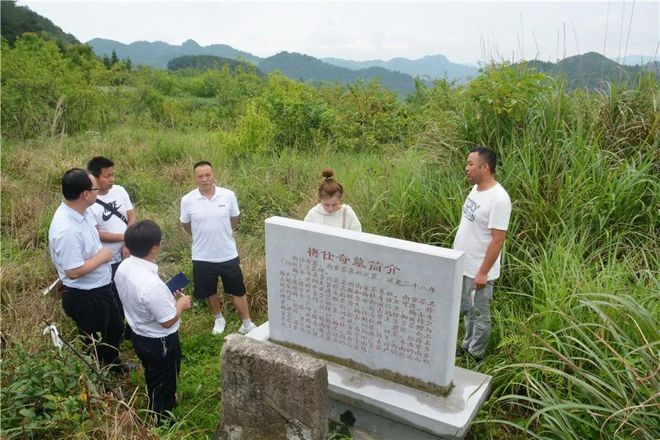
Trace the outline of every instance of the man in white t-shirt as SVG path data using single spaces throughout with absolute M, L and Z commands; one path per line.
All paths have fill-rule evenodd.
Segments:
M 125 235 L 125 243 L 132 254 L 120 264 L 115 276 L 115 280 L 125 311 L 126 317 L 133 331 L 132 336 L 133 348 L 143 364 L 149 402 L 148 408 L 157 415 L 159 422 L 172 419 L 168 412 L 172 410 L 176 402 L 176 390 L 181 361 L 181 351 L 178 333 L 182 311 L 190 308 L 190 298 L 177 290 L 177 300 L 158 275 L 158 267 L 155 263 L 155 259 L 159 252 L 162 235 L 160 227 L 153 221 L 143 220 L 129 227 Z
M 110 249 L 113 253 L 113 259 L 111 265 L 113 281 L 116 270 L 123 258 L 129 255 L 124 245 L 124 234 L 128 226 L 135 224 L 136 216 L 129 195 L 122 186 L 114 184 L 114 162 L 106 157 L 98 156 L 91 159 L 87 165 L 88 171 L 96 178 L 99 189 L 96 203 L 89 208 L 96 220 L 100 238 L 104 247 Z M 124 312 L 116 287 L 113 282 L 112 286 L 123 320 Z M 126 326 L 124 333 L 125 338 L 130 340 L 130 326 Z
M 229 295 L 242 321 L 239 332 L 245 334 L 257 327 L 250 320 L 244 282 L 233 232 L 238 225 L 240 213 L 236 196 L 232 191 L 215 185 L 215 180 L 212 165 L 205 160 L 194 164 L 194 178 L 198 188 L 185 195 L 181 200 L 180 221 L 185 231 L 192 235 L 192 248 L 194 295 L 196 299 L 205 299 L 215 315 L 215 321 L 212 334 L 222 334 L 227 323 L 222 314 L 220 298 L 217 292 L 218 277 L 222 280 L 224 292 Z
M 464 272 L 461 303 L 461 312 L 464 316 L 465 332 L 462 348 L 478 359 L 482 359 L 485 355 L 490 334 L 491 324 L 490 303 L 492 299 L 494 281 L 500 276 L 500 259 L 511 212 L 511 201 L 505 189 L 496 181 L 495 174 L 497 159 L 495 152 L 486 147 L 475 147 L 470 151 L 465 169 L 466 176 L 474 185 L 463 206 L 460 224 L 454 242 L 453 249 L 464 251 Z

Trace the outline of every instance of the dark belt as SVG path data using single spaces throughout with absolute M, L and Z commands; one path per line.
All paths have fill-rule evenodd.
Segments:
M 142 341 L 145 342 L 149 342 L 167 340 L 171 339 L 178 335 L 178 331 L 174 332 L 169 335 L 161 337 L 150 337 L 144 336 L 137 334 L 133 329 L 133 332 L 132 337 Z
M 75 294 L 89 294 L 100 293 L 106 291 L 111 288 L 111 284 L 108 284 L 103 286 L 91 289 L 82 289 L 66 286 L 65 287 L 67 292 L 69 292 Z

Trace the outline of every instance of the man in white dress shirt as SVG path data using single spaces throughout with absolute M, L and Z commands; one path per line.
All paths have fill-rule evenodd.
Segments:
M 117 372 L 126 372 L 128 367 L 120 362 L 118 348 L 122 330 L 122 319 L 111 289 L 111 268 L 112 252 L 102 246 L 94 220 L 88 209 L 96 200 L 98 188 L 95 178 L 82 169 L 74 168 L 67 171 L 62 178 L 62 191 L 64 199 L 56 211 L 49 229 L 49 247 L 52 260 L 65 287 L 62 298 L 62 305 L 66 314 L 73 319 L 86 343 L 93 344 L 97 357 L 103 365 L 111 365 L 111 370 Z M 98 340 L 97 334 L 101 335 L 101 341 Z
M 144 220 L 131 225 L 125 233 L 125 244 L 132 255 L 120 264 L 115 276 L 115 281 L 125 312 L 126 319 L 133 331 L 131 336 L 134 348 L 144 367 L 149 405 L 149 409 L 155 413 L 159 421 L 172 420 L 171 411 L 176 403 L 176 389 L 181 360 L 181 352 L 178 331 L 182 312 L 190 307 L 190 297 L 177 292 L 178 300 L 170 291 L 166 284 L 160 279 L 155 259 L 159 252 L 162 235 L 160 227 L 152 221 Z

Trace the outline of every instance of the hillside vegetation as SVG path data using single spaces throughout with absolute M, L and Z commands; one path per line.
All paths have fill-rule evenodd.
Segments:
M 62 29 L 55 25 L 50 20 L 35 13 L 26 7 L 17 6 L 15 0 L 7 0 L 0 2 L 0 27 L 2 35 L 9 44 L 13 44 L 16 39 L 25 32 L 31 32 L 39 34 L 46 38 L 56 42 L 61 47 L 69 46 L 80 43 L 73 35 L 65 33 Z
M 159 71 L 143 67 L 132 71 L 121 61 L 107 68 L 90 50 L 79 47 L 63 50 L 33 34 L 24 34 L 12 47 L 2 42 L 1 295 L 3 361 L 1 382 L 2 438 L 131 438 L 212 439 L 221 403 L 219 353 L 224 339 L 210 336 L 211 318 L 204 306 L 196 306 L 181 324 L 183 357 L 177 423 L 168 429 L 147 425 L 142 372 L 123 379 L 106 377 L 114 395 L 65 347 L 59 354 L 42 331 L 45 320 L 56 322 L 66 340 L 75 340 L 75 328 L 56 302 L 38 293 L 56 276 L 47 252 L 47 227 L 61 199 L 59 188 L 62 172 L 101 153 L 117 163 L 117 180 L 133 197 L 138 218 L 156 220 L 165 231 L 159 264 L 166 277 L 182 270 L 191 276 L 189 240 L 178 224 L 179 198 L 193 187 L 191 164 L 202 159 L 214 162 L 218 183 L 237 192 L 243 218 L 237 236 L 254 318 L 259 324 L 267 320 L 263 221 L 271 215 L 301 218 L 313 204 L 321 168 L 333 166 L 366 232 L 447 247 L 451 245 L 469 185 L 462 174 L 467 150 L 477 144 L 489 145 L 499 153 L 498 176 L 513 201 L 512 219 L 493 306 L 493 336 L 486 360 L 478 364 L 460 354 L 457 365 L 493 375 L 494 387 L 470 432 L 473 439 L 660 439 L 659 238 L 659 84 L 654 76 L 637 76 L 633 88 L 611 84 L 601 92 L 567 91 L 566 84 L 523 67 L 495 66 L 460 88 L 438 80 L 431 87 L 417 81 L 415 90 L 404 102 L 376 82 L 314 87 L 273 73 L 263 78 L 246 69 Z M 229 332 L 236 331 L 240 321 L 228 306 Z M 123 347 L 125 358 L 135 359 L 129 343 Z

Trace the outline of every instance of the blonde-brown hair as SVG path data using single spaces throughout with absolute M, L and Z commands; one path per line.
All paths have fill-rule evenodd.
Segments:
M 334 175 L 334 171 L 330 168 L 325 168 L 321 173 L 322 182 L 319 187 L 318 192 L 319 199 L 322 199 L 335 196 L 338 192 L 340 199 L 343 195 L 343 186 L 335 179 Z

